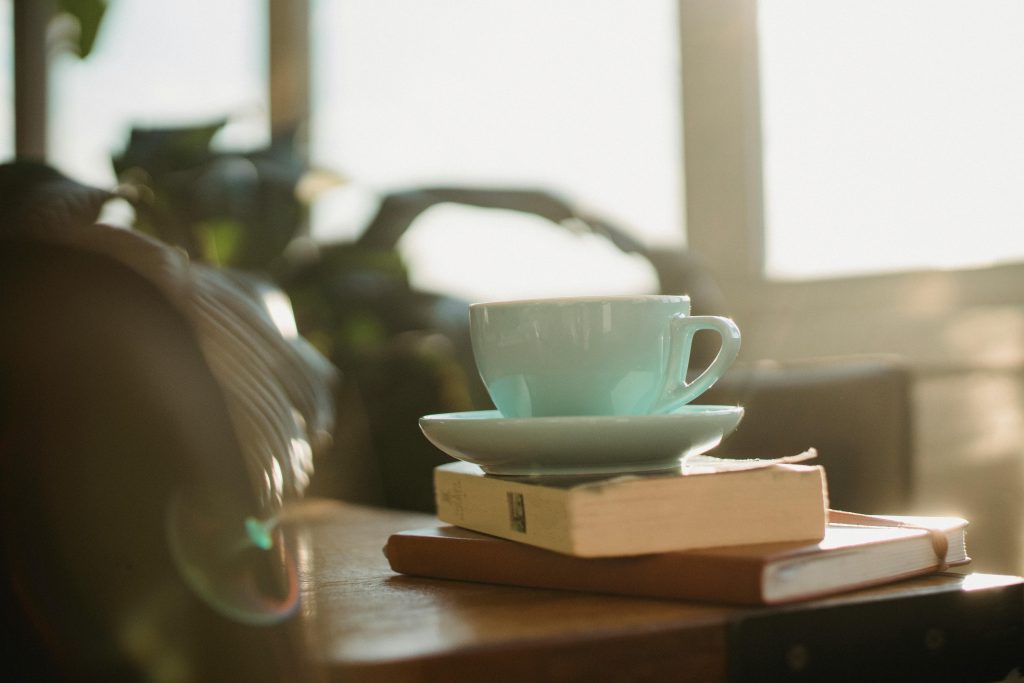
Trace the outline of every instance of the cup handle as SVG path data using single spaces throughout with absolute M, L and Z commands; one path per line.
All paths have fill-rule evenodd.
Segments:
M 737 357 L 740 349 L 741 335 L 738 326 L 730 319 L 717 316 L 697 316 L 675 315 L 670 322 L 670 345 L 665 387 L 653 412 L 660 413 L 669 412 L 693 400 L 710 388 L 725 372 Z M 692 382 L 687 382 L 686 376 L 694 335 L 701 330 L 717 331 L 721 338 L 721 346 L 717 355 L 710 365 Z

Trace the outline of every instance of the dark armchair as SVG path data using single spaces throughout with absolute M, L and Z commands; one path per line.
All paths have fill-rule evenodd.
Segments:
M 185 269 L 167 280 L 186 287 L 188 263 L 175 251 L 133 234 L 94 226 L 100 240 L 71 238 L 75 230 L 52 239 L 0 238 L 0 462 L 0 509 L 5 670 L 22 672 L 26 680 L 132 680 L 168 677 L 179 680 L 297 680 L 306 678 L 293 626 L 264 617 L 295 604 L 297 586 L 283 542 L 268 550 L 249 545 L 215 558 L 208 552 L 222 540 L 244 541 L 243 519 L 264 519 L 275 510 L 253 462 L 231 393 L 214 371 L 196 324 L 146 272 L 148 268 Z M 239 616 L 236 588 L 253 607 L 252 619 Z M 103 246 L 110 239 L 133 258 L 122 259 Z M 280 396 L 292 395 L 277 382 Z

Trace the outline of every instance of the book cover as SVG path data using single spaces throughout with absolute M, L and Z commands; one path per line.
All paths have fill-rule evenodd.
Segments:
M 393 571 L 422 576 L 524 586 L 735 604 L 782 604 L 896 580 L 968 561 L 964 532 L 967 522 L 958 518 L 909 518 L 885 517 L 871 524 L 830 523 L 823 539 L 816 543 L 774 543 L 625 557 L 584 558 L 571 556 L 451 526 L 406 531 L 391 535 L 384 551 Z
M 781 541 L 819 541 L 824 535 L 828 505 L 825 475 L 822 467 L 800 464 L 781 464 L 777 461 L 727 461 L 705 457 L 684 470 L 669 474 L 633 475 L 604 478 L 541 478 L 489 476 L 476 466 L 458 461 L 437 467 L 434 476 L 437 515 L 443 522 L 575 556 L 588 557 L 635 555 L 707 547 Z M 813 450 L 790 459 L 814 457 Z

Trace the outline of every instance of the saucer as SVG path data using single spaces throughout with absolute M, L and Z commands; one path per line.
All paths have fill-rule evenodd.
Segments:
M 680 467 L 683 458 L 708 451 L 736 428 L 743 415 L 743 407 L 734 406 L 686 405 L 669 415 L 504 418 L 498 411 L 476 411 L 429 415 L 419 419 L 420 428 L 430 442 L 452 457 L 478 465 L 489 474 L 525 476 L 609 474 L 674 469 Z

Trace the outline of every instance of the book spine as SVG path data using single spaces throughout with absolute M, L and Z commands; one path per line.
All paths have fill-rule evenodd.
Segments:
M 437 515 L 441 520 L 457 526 L 532 545 L 562 552 L 572 552 L 571 523 L 567 510 L 565 490 L 534 486 L 500 478 L 469 476 L 440 468 L 435 470 L 434 481 Z

